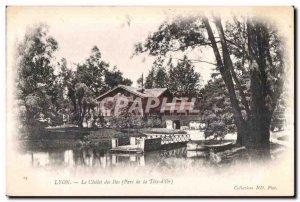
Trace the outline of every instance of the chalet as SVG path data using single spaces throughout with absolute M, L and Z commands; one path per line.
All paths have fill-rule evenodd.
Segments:
M 135 110 L 130 111 L 134 114 L 142 116 L 147 118 L 153 116 L 158 116 L 161 120 L 165 122 L 168 127 L 179 129 L 183 125 L 188 126 L 190 121 L 199 121 L 199 113 L 195 108 L 194 103 L 189 99 L 184 100 L 181 98 L 174 97 L 172 93 L 166 88 L 155 88 L 149 89 L 130 87 L 132 86 L 119 85 L 96 98 L 97 104 L 97 113 L 105 117 L 109 117 L 114 115 L 118 115 L 116 108 L 122 105 L 121 111 L 133 109 Z M 119 102 L 116 100 L 121 100 Z

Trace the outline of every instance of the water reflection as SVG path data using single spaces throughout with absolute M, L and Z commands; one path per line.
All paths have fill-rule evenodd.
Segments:
M 224 167 L 224 165 L 232 165 L 246 161 L 251 161 L 251 156 L 248 151 L 240 152 L 234 155 L 224 157 L 220 157 L 220 153 L 214 153 L 202 151 L 188 151 L 184 145 L 183 147 L 173 148 L 168 148 L 161 150 L 149 152 L 142 154 L 111 153 L 107 150 L 104 150 L 92 148 L 84 148 L 52 149 L 40 148 L 36 150 L 31 148 L 22 152 L 22 156 L 29 165 L 35 167 L 78 167 L 103 168 L 140 166 L 141 167 L 146 167 L 150 166 L 155 167 L 175 168 L 180 167 L 184 168 L 190 165 L 205 166 L 210 166 Z M 278 150 L 273 149 L 273 153 Z M 275 154 L 272 156 L 276 158 Z
M 115 166 L 144 166 L 162 163 L 164 160 L 172 158 L 181 159 L 186 159 L 189 155 L 189 151 L 186 150 L 186 147 L 178 147 L 180 148 L 166 149 L 157 151 L 149 152 L 142 154 L 111 153 L 108 151 L 98 150 L 90 148 L 86 149 L 78 149 L 56 150 L 34 151 L 26 151 L 23 156 L 31 165 L 35 167 L 56 166 L 74 166 L 97 167 L 101 167 L 103 168 Z

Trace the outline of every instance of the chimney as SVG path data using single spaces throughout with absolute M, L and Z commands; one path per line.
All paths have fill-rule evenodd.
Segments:
M 143 72 L 142 74 L 142 84 L 141 88 L 144 89 L 143 78 Z
M 142 77 L 141 90 L 140 88 L 139 92 L 144 93 L 144 87 L 143 78 L 143 74 L 142 72 Z

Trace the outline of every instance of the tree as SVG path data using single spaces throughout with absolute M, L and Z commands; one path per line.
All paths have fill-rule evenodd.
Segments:
M 94 114 L 94 109 L 96 105 L 96 102 L 94 98 L 94 94 L 90 88 L 86 84 L 81 82 L 78 78 L 78 72 L 74 72 L 63 65 L 58 77 L 60 78 L 61 88 L 65 90 L 64 93 L 66 98 L 63 102 L 65 115 L 70 116 L 69 121 L 79 126 L 79 127 L 83 127 L 84 119 L 88 122 L 91 118 L 95 119 Z
M 145 84 L 145 88 L 169 88 L 172 92 L 176 93 L 180 92 L 181 95 L 190 95 L 195 93 L 199 91 L 200 85 L 200 74 L 194 71 L 194 67 L 189 59 L 185 56 L 181 59 L 175 64 L 172 63 L 172 59 L 170 59 L 168 63 L 164 64 L 165 59 L 159 57 L 154 61 L 153 65 L 146 78 Z M 169 69 L 169 71 L 166 70 Z
M 83 64 L 78 64 L 76 72 L 69 69 L 67 64 L 67 60 L 63 58 L 56 64 L 54 60 L 54 53 L 58 48 L 58 44 L 56 40 L 48 34 L 48 26 L 42 24 L 28 29 L 22 42 L 18 44 L 17 77 L 17 95 L 20 105 L 20 113 L 22 121 L 27 122 L 23 125 L 33 127 L 40 122 L 50 121 L 52 125 L 58 125 L 63 123 L 63 115 L 70 117 L 70 122 L 75 123 L 82 127 L 84 121 L 94 117 L 94 108 L 96 105 L 94 98 L 108 90 L 120 84 L 127 85 L 132 85 L 131 79 L 124 78 L 122 73 L 115 67 L 111 69 L 108 63 L 102 60 L 100 51 L 97 46 L 93 47 L 90 55 Z M 54 73 L 55 65 L 59 71 Z
M 63 57 L 59 63 L 58 61 L 58 66 L 59 72 L 57 78 L 59 79 L 57 79 L 59 83 L 60 83 L 63 88 L 67 87 L 71 81 L 74 76 L 73 75 L 72 70 L 68 68 L 67 60 L 64 58 Z
M 152 66 L 152 68 L 149 72 L 145 80 L 145 84 L 144 87 L 148 89 L 153 88 L 154 88 L 155 82 L 154 84 L 155 80 L 155 70 Z
M 156 71 L 155 83 L 155 87 L 158 88 L 167 88 L 168 86 L 168 80 L 169 82 L 168 74 L 165 68 L 163 67 L 158 67 Z
M 60 90 L 59 91 L 60 97 L 59 102 L 60 108 L 61 113 L 65 116 L 65 122 L 72 123 L 73 119 L 72 120 L 73 114 L 76 110 L 75 86 L 76 82 L 78 82 L 75 78 L 75 72 L 68 68 L 67 60 L 63 57 L 59 63 L 58 61 L 58 67 L 59 71 L 57 77 L 57 85 Z
M 62 72 L 65 84 L 67 88 L 67 95 L 71 102 L 73 106 L 72 110 L 73 114 L 72 120 L 81 127 L 83 127 L 83 121 L 97 118 L 94 112 L 94 108 L 96 104 L 94 99 L 98 96 L 120 84 L 125 85 L 131 85 L 132 83 L 131 79 L 124 78 L 122 73 L 115 66 L 110 70 L 109 64 L 102 59 L 100 51 L 97 46 L 94 46 L 88 59 L 82 64 L 77 64 L 77 71 L 73 72 L 69 70 L 65 70 L 62 67 Z
M 164 59 L 160 57 L 158 57 L 154 62 L 152 66 L 153 76 L 153 78 L 150 77 L 149 79 L 152 79 L 152 88 L 166 88 L 168 85 L 168 77 L 167 68 L 168 67 L 164 66 Z
M 132 85 L 132 81 L 129 79 L 123 77 L 123 73 L 115 67 L 111 70 L 106 70 L 105 73 L 105 83 L 109 88 L 108 90 L 115 87 L 119 85 L 125 85 L 130 86 Z
M 92 118 L 92 111 L 96 105 L 96 102 L 91 91 L 86 85 L 86 84 L 81 83 L 77 83 L 75 86 L 75 100 L 77 104 L 76 112 L 75 117 L 76 122 L 77 120 L 77 124 L 79 127 L 83 127 L 83 122 L 86 117 L 87 121 Z
M 117 116 L 113 116 L 111 121 L 112 123 L 112 127 L 120 129 L 129 128 L 143 128 L 144 126 L 144 121 L 142 116 L 133 114 L 127 111 L 129 110 L 127 109 L 123 111 Z
M 268 150 L 269 146 L 270 131 L 271 119 L 279 97 L 282 91 L 283 82 L 284 66 L 282 58 L 282 51 L 283 45 L 277 32 L 270 24 L 262 20 L 239 18 L 235 17 L 232 21 L 226 21 L 225 30 L 220 18 L 216 16 L 211 17 L 217 29 L 212 30 L 211 23 L 207 17 L 192 16 L 185 18 L 177 18 L 170 22 L 165 22 L 159 27 L 157 31 L 149 35 L 145 43 L 138 43 L 135 47 L 136 53 L 147 52 L 151 55 L 158 56 L 166 56 L 166 54 L 178 51 L 183 52 L 188 49 L 193 49 L 197 51 L 202 48 L 212 48 L 216 62 L 216 66 L 225 84 L 230 101 L 231 108 L 238 135 L 237 143 L 249 147 L 259 147 Z M 246 77 L 250 84 L 249 86 L 241 84 L 242 77 Z M 250 99 L 247 99 L 245 93 L 250 91 Z M 215 36 L 217 31 L 218 37 Z
M 285 93 L 285 95 L 280 97 L 273 114 L 271 124 L 271 130 L 274 131 L 276 130 L 279 131 L 283 130 L 286 125 L 286 119 L 285 115 L 286 103 L 287 96 Z
M 165 66 L 164 65 L 164 60 L 160 57 L 158 57 L 153 63 L 151 69 L 146 77 L 145 84 L 145 88 L 166 88 L 168 85 L 168 74 Z
M 234 123 L 233 114 L 230 106 L 230 102 L 224 81 L 219 76 L 219 74 L 215 74 L 211 80 L 209 80 L 207 84 L 200 91 L 200 109 L 201 115 L 200 113 L 201 118 L 205 123 L 205 129 L 204 133 L 206 138 L 211 136 L 214 138 L 222 138 L 228 133 L 232 133 L 236 132 L 236 128 Z
M 91 51 L 91 54 L 84 64 L 78 64 L 77 68 L 77 72 L 76 74 L 78 81 L 79 81 L 86 84 L 94 94 L 95 96 L 99 96 L 100 95 L 106 90 L 104 81 L 105 77 L 105 72 L 106 70 L 109 66 L 109 64 L 102 60 L 100 51 L 98 47 L 94 46 Z
M 100 51 L 98 47 L 94 46 L 91 51 L 91 54 L 87 60 L 82 64 L 78 64 L 77 69 L 76 76 L 78 81 L 86 84 L 88 88 L 92 91 L 95 97 L 96 97 L 113 88 L 118 85 L 132 85 L 132 81 L 130 79 L 124 78 L 122 73 L 115 66 L 110 71 L 110 65 L 102 59 Z
M 180 59 L 175 67 L 172 63 L 170 66 L 169 73 L 169 85 L 168 83 L 169 88 L 172 92 L 176 92 L 180 94 L 182 96 L 188 96 L 195 95 L 199 91 L 200 85 L 200 74 L 194 71 L 194 67 L 189 59 L 185 55 L 181 61 Z
M 212 78 L 200 91 L 200 114 L 201 118 L 206 124 L 204 133 L 205 137 L 224 138 L 227 133 L 234 133 L 237 131 L 236 127 L 234 123 L 234 119 L 230 103 L 229 95 L 224 82 L 220 76 L 220 73 L 213 73 Z M 280 98 L 277 105 L 272 117 L 271 126 L 272 131 L 278 130 L 282 130 L 285 125 L 285 103 L 287 96 L 284 92 Z M 251 100 L 251 95 L 245 90 L 245 95 L 247 100 Z M 248 81 L 246 78 L 241 80 L 242 85 L 247 85 Z M 243 107 L 240 102 L 240 107 Z M 245 111 L 242 112 L 245 113 Z
M 58 102 L 59 93 L 56 84 L 56 77 L 54 73 L 53 62 L 53 55 L 58 47 L 58 43 L 53 37 L 48 35 L 48 25 L 41 24 L 27 29 L 24 40 L 18 45 L 17 54 L 17 77 L 18 99 L 20 99 L 26 110 L 22 121 L 33 123 L 42 116 L 44 118 L 50 117 L 51 113 L 55 113 L 57 110 L 53 104 Z

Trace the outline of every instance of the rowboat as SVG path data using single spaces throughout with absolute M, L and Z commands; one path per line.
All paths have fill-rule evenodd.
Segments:
M 227 149 L 229 149 L 233 146 L 233 142 L 228 142 L 216 144 L 212 144 L 198 143 L 189 142 L 188 144 L 187 142 L 187 150 L 190 151 L 207 151 L 211 150 L 216 151 L 223 151 Z

